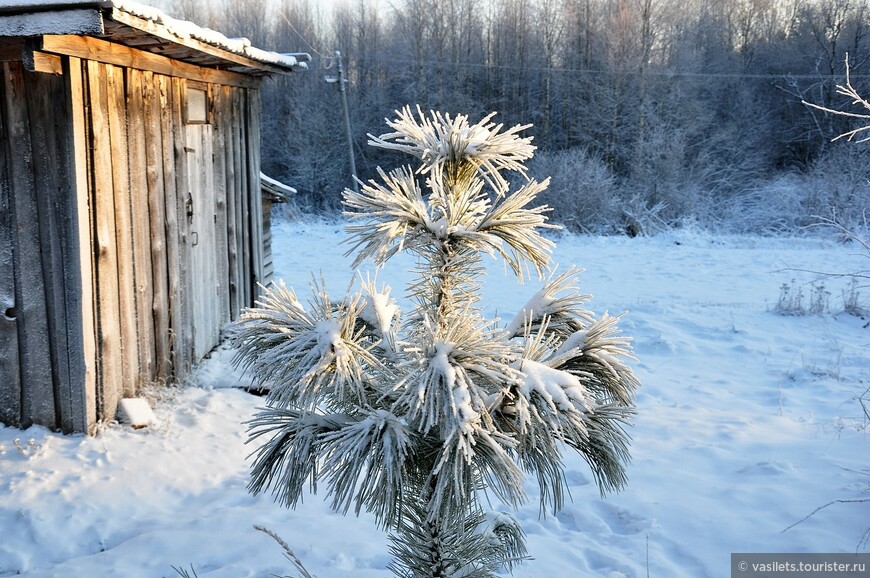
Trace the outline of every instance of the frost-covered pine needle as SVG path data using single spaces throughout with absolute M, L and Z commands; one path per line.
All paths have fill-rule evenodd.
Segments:
M 250 421 L 250 441 L 256 443 L 250 488 L 252 492 L 271 490 L 279 502 L 294 508 L 307 487 L 316 492 L 323 486 L 336 512 L 371 513 L 380 526 L 392 532 L 393 573 L 409 578 L 491 577 L 526 558 L 524 535 L 512 517 L 488 517 L 482 506 L 493 498 L 515 508 L 526 499 L 524 477 L 532 474 L 538 484 L 542 509 L 559 510 L 567 495 L 562 453 L 571 448 L 587 461 L 602 493 L 623 487 L 629 440 L 624 428 L 633 414 L 637 380 L 625 360 L 631 358 L 630 341 L 616 329 L 617 317 L 595 315 L 582 307 L 590 298 L 578 291 L 576 267 L 551 278 L 504 329 L 482 315 L 479 305 L 484 253 L 502 258 L 520 280 L 532 272 L 541 277 L 551 269 L 552 240 L 546 237 L 548 207 L 535 203 L 550 181 L 529 181 L 511 193 L 502 171 L 526 172 L 523 162 L 532 156 L 531 137 L 518 136 L 527 126 L 504 127 L 491 122 L 493 114 L 471 125 L 467 117 L 405 108 L 388 125 L 395 131 L 370 139 L 373 145 L 414 155 L 421 165 L 384 172 L 357 191 L 344 191 L 350 250 L 355 255 L 354 268 L 369 259 L 379 266 L 401 251 L 415 255 L 417 278 L 406 287 L 413 309 L 404 316 L 389 289 L 372 279 L 357 277 L 358 286 L 335 301 L 315 282 L 307 306 L 281 283 L 265 292 L 256 309 L 245 311 L 234 329 L 239 361 L 270 389 L 268 404 Z M 279 541 L 300 570 L 298 559 Z

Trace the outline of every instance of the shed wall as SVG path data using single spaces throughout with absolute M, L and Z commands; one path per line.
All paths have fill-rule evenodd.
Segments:
M 253 303 L 257 283 L 262 280 L 258 131 L 248 123 L 259 122 L 258 91 L 249 87 L 202 83 L 210 102 L 208 128 L 190 129 L 184 113 L 187 79 L 112 64 L 64 56 L 63 76 L 29 73 L 14 61 L 1 64 L 0 81 L 0 268 L 15 274 L 0 276 L 0 421 L 15 425 L 40 424 L 69 431 L 84 431 L 97 421 L 114 419 L 119 398 L 136 393 L 146 383 L 183 380 L 197 361 L 220 340 L 220 328 Z M 215 305 L 203 309 L 204 299 Z

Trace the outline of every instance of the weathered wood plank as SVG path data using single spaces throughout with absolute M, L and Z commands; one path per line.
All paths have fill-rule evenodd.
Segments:
M 212 156 L 213 164 L 215 199 L 215 243 L 219 309 L 219 323 L 221 328 L 231 320 L 230 311 L 227 221 L 226 154 L 225 106 L 224 91 L 221 87 L 213 86 L 211 90 L 213 117 L 213 141 L 215 149 Z
M 136 395 L 140 355 L 138 349 L 139 341 L 137 335 L 137 289 L 136 250 L 134 242 L 130 180 L 131 176 L 128 157 L 127 112 L 124 70 L 111 65 L 102 65 L 106 72 L 108 107 L 109 140 L 114 198 L 116 250 L 117 254 L 118 294 L 120 324 L 122 381 L 117 384 L 118 397 L 131 397 Z
M 175 179 L 176 183 L 179 242 L 178 246 L 179 254 L 177 274 L 179 278 L 179 284 L 180 322 L 177 328 L 179 349 L 181 364 L 176 366 L 176 378 L 182 379 L 191 371 L 193 363 L 193 344 L 192 333 L 191 296 L 188 290 L 189 282 L 190 246 L 188 212 L 187 202 L 190 193 L 189 178 L 187 172 L 185 146 L 186 142 L 181 105 L 184 101 L 184 84 L 181 79 L 170 79 L 173 106 L 170 110 L 173 129 L 173 140 L 171 147 L 175 164 Z
M 248 175 L 248 195 L 250 200 L 251 214 L 252 286 L 252 302 L 260 295 L 261 291 L 259 285 L 264 284 L 263 231 L 263 216 L 262 197 L 260 183 L 260 102 L 258 90 L 245 90 L 247 104 L 245 122 L 247 134 Z
M 263 285 L 267 287 L 273 283 L 274 267 L 272 249 L 272 232 L 271 228 L 272 210 L 272 201 L 264 198 L 262 202 L 263 212 L 262 226 L 263 250 Z
M 61 77 L 39 74 L 26 74 L 25 79 L 29 97 L 29 115 L 32 141 L 40 144 L 33 151 L 34 183 L 37 197 L 43 277 L 46 298 L 49 344 L 57 419 L 56 427 L 68 432 L 85 430 L 82 385 L 84 376 L 81 328 L 81 276 L 79 263 L 78 228 L 75 197 L 69 193 L 75 178 L 71 109 L 71 102 L 65 80 Z
M 142 79 L 145 132 L 143 136 L 146 160 L 145 175 L 147 186 L 146 192 L 149 217 L 153 300 L 151 305 L 154 330 L 155 360 L 155 378 L 159 380 L 168 380 L 172 374 L 172 356 L 170 339 L 171 331 L 168 277 L 168 267 L 166 217 L 166 196 L 162 148 L 163 139 L 161 113 L 162 100 L 159 89 L 155 88 L 155 75 L 150 72 L 142 72 Z
M 11 62 L 6 64 L 5 78 L 6 114 L 9 142 L 14 143 L 16 153 L 10 156 L 10 180 L 17 234 L 17 243 L 13 252 L 18 326 L 19 354 L 22 384 L 21 411 L 21 426 L 28 427 L 33 423 L 55 428 L 56 418 L 49 339 L 50 334 L 43 274 L 38 203 L 33 171 L 34 146 L 31 140 L 27 106 L 29 96 L 26 92 L 23 65 Z
M 213 137 L 214 127 L 210 124 L 196 124 L 185 127 L 189 131 L 188 149 L 196 149 L 188 153 L 193 162 L 189 166 L 189 178 L 194 200 L 193 226 L 197 237 L 191 241 L 191 304 L 196 316 L 192 324 L 194 335 L 194 359 L 199 360 L 218 344 L 220 332 L 220 313 L 217 272 L 216 221 L 216 198 L 214 182 Z
M 209 306 L 211 302 L 210 288 L 209 259 L 211 249 L 208 245 L 208 226 L 207 219 L 209 195 L 203 179 L 205 156 L 203 145 L 206 124 L 188 124 L 184 127 L 186 139 L 186 152 L 188 184 L 188 215 L 187 222 L 190 232 L 190 273 L 186 290 L 190 297 L 191 333 L 193 348 L 193 359 L 198 359 L 208 351 L 210 324 Z
M 262 81 L 258 78 L 227 71 L 205 68 L 175 60 L 159 55 L 88 36 L 56 35 L 40 36 L 35 46 L 37 50 L 115 65 L 122 67 L 153 71 L 160 74 L 204 82 L 243 87 L 258 87 Z
M 87 64 L 88 74 L 92 151 L 92 201 L 94 208 L 94 229 L 96 249 L 96 296 L 98 347 L 98 375 L 96 391 L 97 420 L 110 420 L 114 418 L 123 377 L 121 338 L 121 314 L 119 301 L 118 272 L 118 254 L 116 242 L 116 215 L 113 178 L 114 174 L 110 134 L 108 79 L 106 65 L 90 60 Z
M 238 199 L 239 239 L 239 257 L 241 277 L 241 295 L 243 307 L 249 307 L 253 305 L 251 286 L 252 277 L 251 268 L 250 206 L 247 187 L 248 183 L 248 177 L 247 136 L 244 123 L 246 119 L 244 108 L 245 104 L 244 91 L 238 89 L 234 94 L 234 104 L 233 111 L 235 132 L 234 137 L 239 139 L 238 144 L 235 148 L 237 172 L 236 187 L 235 193 Z
M 219 255 L 223 253 L 217 243 L 217 195 L 215 165 L 214 134 L 214 128 L 213 124 L 208 124 L 203 134 L 202 146 L 204 153 L 203 173 L 202 177 L 209 200 L 209 209 L 206 215 L 208 233 L 207 246 L 209 253 L 208 263 L 209 275 L 211 287 L 209 288 L 210 298 L 209 302 L 210 322 L 209 351 L 219 344 L 222 324 L 221 319 L 220 279 L 218 263 Z
M 138 374 L 135 385 L 136 390 L 156 379 L 155 356 L 156 343 L 152 310 L 154 294 L 150 280 L 153 273 L 151 239 L 151 227 L 148 198 L 149 196 L 148 161 L 145 142 L 147 133 L 156 128 L 145 122 L 146 111 L 144 97 L 143 72 L 133 69 L 127 69 L 127 103 L 129 136 L 128 142 L 129 158 L 130 192 L 134 257 L 133 261 L 135 278 L 138 364 Z
M 73 281 L 68 286 L 68 314 L 72 319 L 78 310 L 78 335 L 74 324 L 69 324 L 70 333 L 69 342 L 81 348 L 81 359 L 71 358 L 70 398 L 75 412 L 69 416 L 71 430 L 80 431 L 91 428 L 97 420 L 96 404 L 97 360 L 96 321 L 95 303 L 94 244 L 90 195 L 89 125 L 87 116 L 88 88 L 82 62 L 79 58 L 69 57 L 67 70 L 72 128 L 74 177 L 71 182 L 73 198 L 69 209 L 76 217 L 76 237 L 71 237 L 70 262 L 79 263 L 78 288 Z M 83 376 L 82 383 L 78 385 L 73 381 L 78 374 Z
M 221 127 L 224 138 L 224 154 L 226 161 L 226 172 L 225 176 L 227 209 L 227 244 L 228 266 L 228 290 L 231 320 L 237 319 L 242 307 L 240 262 L 239 264 L 239 213 L 236 181 L 237 177 L 237 153 L 238 141 L 235 137 L 238 126 L 234 124 L 234 117 L 233 113 L 234 103 L 233 89 L 229 87 L 222 87 L 222 104 L 221 109 L 223 116 Z
M 10 148 L 11 142 L 5 120 L 5 114 L 0 114 L 0 142 L 3 146 L 0 150 L 0 272 L 0 352 L 0 422 L 14 426 L 20 425 L 21 415 L 21 379 L 19 363 L 18 328 L 16 305 L 15 276 L 15 258 L 16 232 L 14 210 L 14 200 L 12 196 L 10 166 L 13 152 Z M 6 97 L 5 78 L 9 72 L 8 67 L 0 64 L 0 106 L 7 107 L 13 105 Z
M 177 377 L 184 373 L 185 352 L 184 329 L 182 323 L 183 298 L 182 281 L 180 274 L 181 266 L 181 236 L 179 219 L 183 212 L 183 193 L 178 191 L 178 186 L 175 144 L 184 135 L 176 136 L 176 126 L 173 121 L 172 107 L 176 106 L 171 78 L 161 75 L 154 75 L 159 91 L 162 142 L 160 148 L 163 159 L 163 172 L 165 235 L 166 240 L 168 296 L 170 320 L 170 338 L 172 375 Z

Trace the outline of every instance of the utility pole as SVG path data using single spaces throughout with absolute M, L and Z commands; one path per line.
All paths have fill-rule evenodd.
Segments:
M 359 191 L 355 161 L 351 128 L 348 109 L 345 83 L 347 82 L 344 76 L 342 61 L 340 51 L 336 50 L 335 54 L 337 65 L 338 76 L 326 76 L 324 80 L 328 83 L 338 83 L 343 114 L 348 150 L 348 155 L 353 187 L 354 191 L 358 193 Z

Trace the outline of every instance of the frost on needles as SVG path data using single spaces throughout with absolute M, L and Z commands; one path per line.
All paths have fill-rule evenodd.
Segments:
M 417 256 L 417 278 L 407 288 L 413 310 L 402 316 L 389 287 L 364 279 L 336 301 L 314 282 L 312 299 L 305 305 L 282 282 L 265 292 L 255 308 L 246 310 L 233 330 L 238 362 L 269 390 L 268 403 L 250 422 L 250 440 L 258 444 L 249 489 L 256 493 L 269 490 L 288 508 L 297 505 L 307 485 L 315 492 L 322 487 L 339 513 L 368 511 L 391 536 L 392 570 L 397 576 L 423 578 L 490 576 L 527 558 L 523 531 L 512 515 L 486 511 L 493 497 L 514 509 L 526 499 L 523 482 L 528 475 L 537 481 L 542 512 L 560 510 L 567 492 L 562 455 L 569 448 L 587 460 L 602 493 L 620 489 L 626 482 L 629 439 L 624 429 L 635 408 L 636 377 L 624 361 L 631 358 L 630 338 L 620 335 L 615 316 L 596 317 L 583 306 L 590 297 L 577 291 L 578 268 L 555 275 L 550 257 L 553 243 L 544 236 L 547 207 L 533 204 L 548 183 L 528 179 L 524 164 L 533 154 L 532 138 L 519 136 L 529 125 L 506 129 L 489 115 L 474 125 L 464 116 L 404 108 L 388 124 L 393 132 L 370 138 L 370 145 L 409 153 L 420 165 L 396 169 L 362 185 L 361 192 L 343 191 L 354 267 L 369 259 L 379 266 L 401 251 Z M 532 273 L 547 279 L 543 287 L 507 324 L 483 318 L 480 303 L 483 254 L 501 256 L 520 280 Z M 512 192 L 503 172 L 516 171 L 526 178 L 525 184 Z

